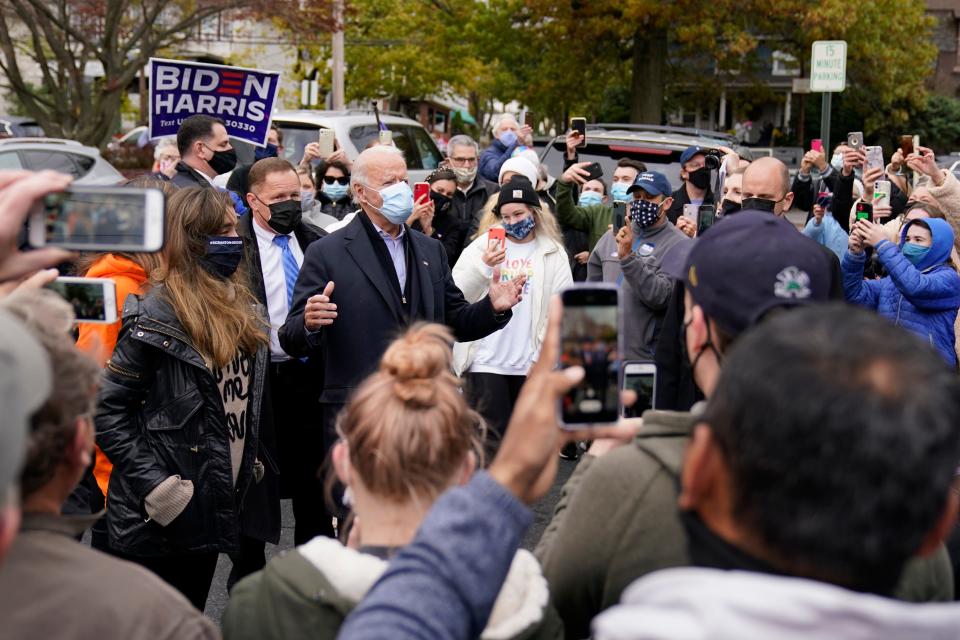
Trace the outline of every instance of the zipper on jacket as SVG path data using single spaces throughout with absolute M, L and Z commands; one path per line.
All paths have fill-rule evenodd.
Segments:
M 112 371 L 118 374 L 132 379 L 139 380 L 141 376 L 137 373 L 127 369 L 125 369 L 116 365 L 111 361 L 108 361 L 106 367 Z

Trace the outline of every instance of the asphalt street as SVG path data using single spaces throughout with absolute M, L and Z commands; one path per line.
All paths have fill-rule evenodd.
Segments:
M 537 544 L 552 515 L 554 507 L 559 498 L 560 490 L 575 468 L 576 463 L 560 459 L 557 479 L 549 493 L 533 507 L 535 518 L 524 538 L 523 547 L 530 550 Z M 221 555 L 204 613 L 219 623 L 227 598 L 226 582 L 232 563 L 227 555 Z M 280 545 L 267 545 L 267 556 L 268 560 L 279 552 L 293 547 L 293 528 L 294 522 L 291 503 L 285 499 L 282 503 L 282 528 Z

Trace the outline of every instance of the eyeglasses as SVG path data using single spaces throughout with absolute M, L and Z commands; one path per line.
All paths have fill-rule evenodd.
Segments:
M 461 157 L 450 157 L 449 160 L 456 166 L 470 165 L 477 164 L 479 158 L 475 157 L 471 157 L 467 158 Z
M 332 185 L 335 181 L 341 185 L 348 185 L 350 180 L 348 176 L 337 177 L 329 176 L 323 176 L 323 182 L 328 185 Z

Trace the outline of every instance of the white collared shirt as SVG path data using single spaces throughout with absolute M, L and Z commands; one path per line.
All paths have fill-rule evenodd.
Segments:
M 252 222 L 258 245 L 270 325 L 270 344 L 271 360 L 275 362 L 288 360 L 289 356 L 279 347 L 278 330 L 284 323 L 289 312 L 285 274 L 282 260 L 283 250 L 272 241 L 278 234 L 270 230 L 264 229 L 254 218 Z M 291 232 L 288 245 L 293 254 L 298 266 L 302 268 L 304 256 L 295 236 Z M 246 214 L 252 216 L 253 212 Z

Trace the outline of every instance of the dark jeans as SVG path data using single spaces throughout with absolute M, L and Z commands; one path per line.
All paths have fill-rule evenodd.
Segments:
M 155 574 L 181 593 L 200 611 L 204 610 L 209 591 L 215 571 L 219 554 L 215 552 L 154 557 L 133 556 L 110 550 L 111 554 L 142 566 Z
M 467 372 L 466 377 L 466 395 L 468 404 L 484 417 L 488 429 L 486 451 L 489 459 L 495 454 L 506 431 L 516 401 L 526 377 L 488 373 Z

